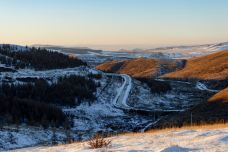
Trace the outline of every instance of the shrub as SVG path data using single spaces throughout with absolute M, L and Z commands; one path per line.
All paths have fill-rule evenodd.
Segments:
M 165 93 L 171 90 L 171 86 L 168 82 L 158 81 L 151 78 L 135 78 L 138 80 L 144 83 L 146 83 L 149 88 L 150 88 L 151 92 L 152 93 L 156 93 L 160 94 L 161 93 Z
M 95 74 L 91 73 L 87 76 L 90 78 L 101 79 L 102 78 L 102 74 Z
M 103 136 L 100 134 L 96 134 L 88 143 L 89 147 L 92 149 L 102 148 L 106 148 L 111 144 L 111 140 L 105 139 L 104 136 Z

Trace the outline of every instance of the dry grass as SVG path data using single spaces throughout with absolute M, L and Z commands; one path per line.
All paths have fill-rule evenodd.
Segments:
M 157 132 L 161 133 L 159 132 L 173 131 L 180 130 L 193 129 L 197 130 L 202 129 L 211 129 L 222 128 L 226 128 L 228 127 L 228 123 L 218 123 L 214 124 L 203 124 L 199 125 L 195 124 L 191 125 L 187 125 L 180 128 L 178 127 L 169 128 L 161 129 L 155 129 L 147 131 L 149 133 Z
M 121 62 L 114 60 L 112 61 L 106 62 L 97 66 L 96 68 L 99 70 L 104 71 L 113 71 L 114 69 L 114 65 L 118 64 L 119 63 Z M 116 68 L 119 69 L 119 67 Z
M 213 96 L 207 101 L 211 102 L 214 102 L 219 101 L 228 102 L 228 87 L 225 89 L 224 89 Z
M 228 78 L 228 50 L 227 50 L 209 55 L 206 56 L 193 58 L 188 60 L 186 65 L 184 69 L 174 72 L 163 75 L 162 77 L 167 78 L 172 78 L 187 79 L 185 78 L 192 79 L 211 80 L 223 80 Z
M 105 139 L 104 136 L 100 135 L 101 134 L 97 134 L 88 142 L 89 148 L 93 149 L 102 148 L 106 148 L 111 144 L 111 140 Z
M 124 133 L 118 135 L 122 136 L 120 135 L 132 136 L 136 136 L 142 134 L 156 134 L 172 131 L 190 130 L 194 130 L 207 129 L 213 129 L 222 128 L 226 128 L 228 127 L 228 123 L 218 123 L 214 124 L 210 124 L 196 125 L 193 124 L 192 126 L 184 126 L 180 128 L 178 127 L 167 128 L 159 129 L 155 129 L 149 130 L 144 133 Z
M 168 71 L 175 71 L 177 68 L 176 61 L 168 61 L 156 59 L 138 58 L 134 59 L 128 60 L 117 62 L 119 61 L 113 61 L 107 62 L 96 67 L 98 70 L 112 72 L 116 73 L 127 74 L 133 77 L 155 77 L 159 75 L 160 75 L 160 71 L 161 67 L 165 68 Z

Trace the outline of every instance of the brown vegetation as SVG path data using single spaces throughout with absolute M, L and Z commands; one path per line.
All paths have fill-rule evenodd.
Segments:
M 163 76 L 161 77 L 166 78 L 192 79 L 211 80 L 221 80 L 228 79 L 228 50 L 226 50 L 220 52 L 205 56 L 201 57 L 198 57 L 187 60 L 186 67 L 181 70 L 174 72 L 166 74 Z
M 92 149 L 102 148 L 106 148 L 111 144 L 111 140 L 105 139 L 102 135 L 98 134 L 96 134 L 88 143 L 89 147 Z
M 224 89 L 213 96 L 207 101 L 211 102 L 216 102 L 220 101 L 224 102 L 228 102 L 228 87 L 225 89 Z
M 178 130 L 178 131 L 182 130 L 191 129 L 197 130 L 200 129 L 213 129 L 222 128 L 226 128 L 228 127 L 228 123 L 216 123 L 214 124 L 205 124 L 197 125 L 195 124 L 191 125 L 187 125 L 180 128 L 180 127 L 165 128 L 159 129 L 155 129 L 149 130 L 144 133 L 143 134 L 147 133 L 151 134 L 151 133 L 155 134 L 153 133 L 157 134 L 170 131 L 174 131 Z M 135 135 L 140 134 L 142 133 L 125 133 L 120 135 L 130 135 L 134 136 Z
M 178 70 L 176 69 L 180 68 L 176 60 L 163 60 L 155 59 L 139 58 L 135 58 L 137 59 L 133 59 L 124 61 L 111 61 L 97 66 L 96 68 L 99 70 L 103 71 L 116 73 L 127 74 L 133 77 L 156 77 L 162 74 L 173 71 Z M 177 61 L 180 62 L 180 60 Z

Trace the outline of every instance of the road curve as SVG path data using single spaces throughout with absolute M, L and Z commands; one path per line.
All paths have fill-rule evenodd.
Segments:
M 117 93 L 115 97 L 112 102 L 113 102 L 113 105 L 117 108 L 127 110 L 140 111 L 152 113 L 153 112 L 180 112 L 184 111 L 184 109 L 168 110 L 153 109 L 139 108 L 133 107 L 128 104 L 128 98 L 130 94 L 130 92 L 132 88 L 132 79 L 129 75 L 125 74 L 106 73 L 105 73 L 104 74 L 111 76 L 113 76 L 122 77 L 123 81 L 122 85 L 117 89 Z
M 141 111 L 150 113 L 159 112 L 180 112 L 185 110 L 156 110 L 132 107 L 128 104 L 128 98 L 130 94 L 130 92 L 132 88 L 132 79 L 129 75 L 123 74 L 118 74 L 106 73 L 106 75 L 115 76 L 121 76 L 123 80 L 123 82 L 121 86 L 117 89 L 117 94 L 113 100 L 113 105 L 117 108 L 125 110 Z M 150 122 L 143 128 L 139 131 L 143 132 L 150 128 L 152 126 L 159 122 L 162 118 L 160 118 L 155 121 L 151 122 Z
M 118 88 L 116 97 L 114 98 L 113 103 L 115 107 L 124 109 L 128 109 L 129 110 L 133 108 L 131 107 L 127 104 L 128 97 L 130 93 L 132 86 L 132 81 L 131 77 L 125 74 L 119 74 L 121 75 L 118 75 L 122 77 L 124 82 L 123 83 L 120 88 Z

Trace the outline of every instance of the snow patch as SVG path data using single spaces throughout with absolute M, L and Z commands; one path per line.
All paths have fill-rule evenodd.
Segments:
M 206 85 L 200 82 L 197 82 L 196 84 L 196 88 L 200 90 L 205 90 L 211 92 L 220 92 L 217 90 L 208 89 Z
M 174 145 L 176 146 L 173 146 L 166 148 L 160 152 L 185 152 L 196 151 L 196 149 L 194 149 L 179 147 L 178 145 Z

